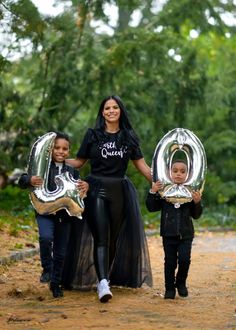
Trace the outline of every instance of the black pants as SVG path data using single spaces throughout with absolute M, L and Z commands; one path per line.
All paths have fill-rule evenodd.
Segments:
M 116 244 L 120 229 L 123 222 L 123 204 L 124 206 L 123 197 L 123 190 L 122 179 L 114 178 L 99 178 L 101 185 L 96 194 L 91 193 L 88 197 L 87 204 L 87 220 L 94 239 L 94 259 L 97 276 L 99 281 L 102 279 L 108 279 L 109 275 L 109 270 L 115 257 L 116 249 Z
M 166 290 L 173 290 L 177 284 L 185 284 L 188 274 L 189 268 L 191 261 L 191 253 L 192 243 L 193 239 L 181 239 L 178 237 L 163 237 L 163 246 L 165 255 L 164 270 L 165 280 L 165 284 Z M 177 267 L 178 264 L 177 273 L 175 277 L 175 272 Z
M 39 237 L 40 253 L 41 263 L 43 270 L 52 274 L 51 278 L 51 282 L 59 284 L 61 283 L 62 274 L 68 241 L 70 230 L 71 222 L 61 222 L 57 219 L 53 219 L 47 216 L 37 215 L 37 220 L 39 231 Z

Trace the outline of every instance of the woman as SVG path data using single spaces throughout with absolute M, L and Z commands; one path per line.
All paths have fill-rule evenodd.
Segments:
M 124 105 L 118 96 L 109 96 L 101 102 L 94 129 L 88 129 L 83 140 L 76 159 L 67 161 L 74 167 L 81 168 L 90 159 L 91 173 L 86 179 L 90 186 L 89 192 L 85 202 L 85 217 L 93 237 L 94 243 L 94 262 L 98 281 L 97 289 L 99 300 L 104 303 L 113 297 L 108 284 L 132 287 L 140 287 L 144 283 L 152 286 L 152 278 L 147 244 L 140 213 L 136 192 L 131 182 L 125 175 L 130 158 L 137 169 L 145 178 L 151 182 L 151 168 L 146 164 L 139 146 L 139 142 L 130 122 Z

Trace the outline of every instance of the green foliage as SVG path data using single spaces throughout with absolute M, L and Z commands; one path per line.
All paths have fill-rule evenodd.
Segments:
M 8 185 L 5 189 L 0 190 L 0 209 L 3 210 L 11 211 L 14 216 L 14 214 L 18 214 L 24 211 L 26 216 L 28 215 L 30 216 L 33 210 L 33 209 L 30 205 L 29 195 L 28 194 L 28 190 L 22 190 L 16 186 L 12 186 Z
M 206 208 L 202 216 L 197 222 L 196 227 L 215 228 L 213 227 L 223 228 L 227 228 L 231 229 L 236 230 L 235 215 L 236 217 L 236 208 L 234 207 L 227 207 L 227 205 L 222 203 L 221 207 L 216 207 L 212 209 Z
M 135 0 L 131 1 L 74 1 L 58 16 L 42 16 L 30 0 L 11 1 L 5 0 L 0 3 L 0 14 L 3 22 L 2 29 L 4 37 L 0 47 L 9 55 L 0 56 L 0 122 L 0 155 L 1 159 L 0 172 L 10 173 L 14 168 L 26 168 L 30 147 L 37 137 L 51 130 L 63 130 L 70 134 L 72 141 L 71 157 L 73 157 L 87 128 L 93 126 L 100 100 L 108 94 L 119 94 L 126 104 L 130 118 L 140 138 L 142 149 L 146 160 L 150 165 L 157 142 L 170 130 L 176 127 L 185 127 L 194 132 L 200 139 L 205 147 L 208 161 L 208 172 L 204 194 L 204 203 L 208 208 L 219 207 L 225 212 L 234 208 L 235 202 L 236 162 L 235 157 L 236 107 L 236 68 L 231 64 L 236 62 L 235 41 L 235 26 L 228 26 L 222 19 L 221 12 L 235 14 L 236 7 L 233 1 L 212 0 L 208 1 L 172 0 L 167 1 L 159 12 L 152 1 Z M 104 10 L 107 3 L 117 5 L 119 14 L 117 25 L 112 27 L 113 35 L 98 32 L 95 27 L 94 20 L 99 20 L 109 27 L 109 19 Z M 142 204 L 148 184 L 130 165 L 128 173 L 138 190 Z M 135 25 L 130 23 L 135 10 L 141 13 L 140 21 Z M 23 200 L 18 200 L 17 193 L 13 190 L 9 192 L 5 190 L 9 198 L 11 194 L 16 201 L 15 205 L 22 205 Z M 21 54 L 18 60 L 10 61 L 10 56 L 17 51 Z M 15 35 L 15 42 L 3 44 L 9 35 Z M 27 41 L 31 47 L 31 52 L 27 51 L 21 44 Z M 3 197 L 6 208 L 10 209 L 7 199 Z M 197 37 L 192 37 L 193 30 L 197 33 Z
M 41 18 L 35 5 L 29 0 L 19 0 L 16 2 L 10 2 L 10 9 L 13 14 L 12 16 L 12 20 L 11 24 L 12 32 L 17 34 L 18 38 L 30 38 L 34 43 L 38 38 L 38 37 L 42 35 L 43 30 L 45 26 L 45 22 Z
M 36 241 L 36 235 L 37 227 L 36 225 L 34 211 L 30 204 L 28 193 L 29 191 L 21 190 L 17 187 L 8 186 L 4 189 L 0 190 L 0 230 L 7 230 L 11 236 L 17 237 L 24 232 L 31 232 L 31 240 L 34 235 Z

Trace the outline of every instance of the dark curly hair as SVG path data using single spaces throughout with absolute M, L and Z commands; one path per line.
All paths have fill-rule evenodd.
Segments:
M 69 135 L 63 132 L 56 131 L 56 133 L 55 131 L 56 135 L 55 139 L 64 139 L 70 143 L 70 140 Z

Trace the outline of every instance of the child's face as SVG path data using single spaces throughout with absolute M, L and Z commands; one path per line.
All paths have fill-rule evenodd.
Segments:
M 177 162 L 172 165 L 171 172 L 172 181 L 176 184 L 181 184 L 185 182 L 187 175 L 187 168 L 186 164 L 185 164 L 181 162 Z
M 65 161 L 65 160 L 69 155 L 69 143 L 66 139 L 60 138 L 56 138 L 58 139 L 55 139 L 53 148 L 52 153 L 52 159 L 56 162 L 61 163 Z

